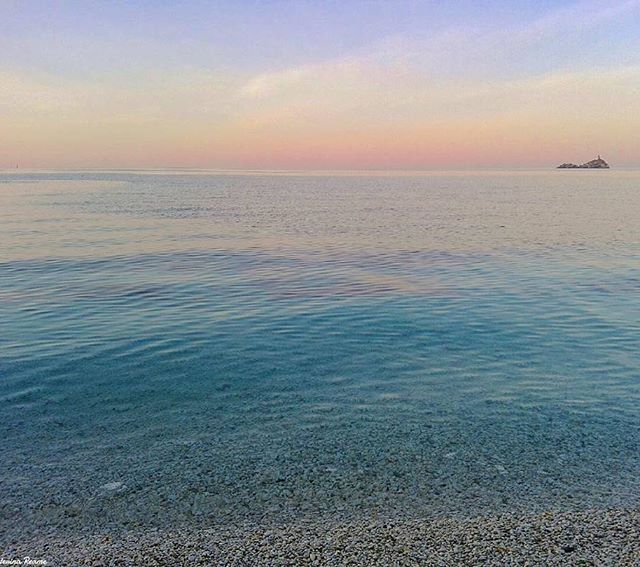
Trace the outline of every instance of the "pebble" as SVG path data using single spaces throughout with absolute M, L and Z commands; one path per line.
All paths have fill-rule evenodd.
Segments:
M 102 491 L 108 492 L 112 492 L 119 491 L 123 489 L 124 489 L 124 483 L 120 482 L 112 482 L 104 484 L 100 487 Z

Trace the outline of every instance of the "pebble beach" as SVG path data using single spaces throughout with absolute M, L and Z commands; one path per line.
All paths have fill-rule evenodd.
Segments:
M 636 510 L 588 510 L 582 512 L 487 516 L 464 519 L 443 518 L 437 519 L 337 522 L 308 521 L 267 527 L 251 526 L 199 529 L 147 530 L 67 536 L 43 535 L 31 541 L 22 541 L 6 547 L 4 557 L 26 557 L 44 559 L 52 566 L 84 565 L 91 566 L 136 566 L 197 565 L 243 566 L 306 565 L 316 566 L 421 565 L 447 566 L 458 565 L 589 565 L 640 566 L 640 513 Z

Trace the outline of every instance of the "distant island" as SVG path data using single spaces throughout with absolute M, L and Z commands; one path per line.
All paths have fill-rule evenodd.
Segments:
M 564 163 L 556 168 L 583 169 L 609 169 L 608 163 L 599 156 L 595 159 L 590 161 L 582 164 L 583 165 L 578 165 L 570 163 Z

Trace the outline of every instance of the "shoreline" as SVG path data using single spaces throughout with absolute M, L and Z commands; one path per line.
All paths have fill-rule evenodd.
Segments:
M 276 526 L 254 525 L 195 528 L 186 526 L 169 529 L 135 529 L 118 532 L 64 537 L 51 533 L 5 548 L 1 557 L 6 561 L 17 558 L 46 559 L 48 566 L 83 565 L 257 565 L 504 565 L 531 564 L 560 565 L 640 565 L 640 508 L 604 510 L 594 509 L 579 511 L 488 515 L 464 519 L 455 517 L 411 519 L 331 521 L 321 518 L 298 521 Z

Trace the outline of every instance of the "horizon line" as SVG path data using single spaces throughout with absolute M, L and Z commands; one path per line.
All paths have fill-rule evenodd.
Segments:
M 369 173 L 373 174 L 388 173 L 394 174 L 407 173 L 412 174 L 446 172 L 471 172 L 550 171 L 559 169 L 557 165 L 550 166 L 476 167 L 407 169 L 399 168 L 274 168 L 228 168 L 206 167 L 170 166 L 160 167 L 28 167 L 0 168 L 0 173 L 57 172 L 158 172 L 231 173 L 281 174 L 346 173 Z M 640 169 L 640 165 L 620 165 L 608 169 L 608 171 L 617 170 L 633 170 Z M 585 172 L 588 169 L 580 169 Z

